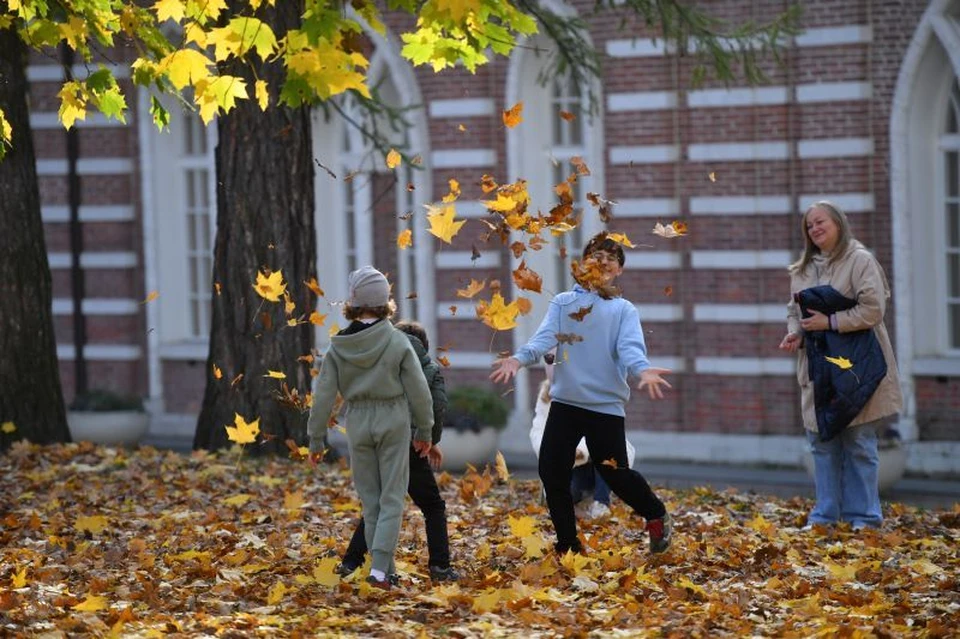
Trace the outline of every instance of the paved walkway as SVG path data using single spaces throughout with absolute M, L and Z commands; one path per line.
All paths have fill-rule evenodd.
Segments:
M 696 486 L 711 486 L 719 491 L 731 487 L 742 491 L 786 497 L 799 495 L 813 497 L 813 481 L 803 469 L 734 466 L 730 465 L 642 461 L 635 465 L 653 485 L 671 488 L 684 488 Z M 960 480 L 911 477 L 904 477 L 882 496 L 883 500 L 901 502 L 921 507 L 951 509 L 960 507 Z M 536 457 L 531 454 L 504 454 L 507 465 L 514 478 L 537 479 Z M 183 438 L 160 439 L 152 437 L 143 442 L 161 448 L 189 452 L 192 442 Z

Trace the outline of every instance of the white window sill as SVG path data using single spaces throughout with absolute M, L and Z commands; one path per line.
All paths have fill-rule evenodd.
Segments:
M 916 376 L 937 376 L 960 377 L 960 356 L 953 357 L 929 358 L 918 358 L 913 361 L 913 374 Z

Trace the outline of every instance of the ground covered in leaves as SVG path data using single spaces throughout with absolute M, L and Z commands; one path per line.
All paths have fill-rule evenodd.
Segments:
M 448 507 L 454 564 L 465 575 L 461 583 L 432 585 L 427 576 L 422 517 L 412 504 L 406 514 L 398 557 L 403 584 L 388 593 L 370 588 L 356 575 L 341 581 L 334 570 L 360 510 L 346 470 L 287 460 L 238 460 L 237 453 L 181 455 L 149 448 L 127 451 L 76 444 L 42 448 L 20 442 L 0 458 L 0 634 L 8 636 L 412 636 L 751 636 L 955 636 L 960 623 L 960 506 L 951 511 L 924 511 L 898 504 L 885 504 L 886 521 L 881 531 L 799 530 L 810 502 L 704 489 L 661 491 L 676 519 L 676 537 L 671 551 L 651 558 L 640 523 L 615 499 L 612 518 L 582 525 L 589 554 L 557 558 L 550 553 L 552 534 L 537 482 L 505 479 L 503 470 L 440 477 Z

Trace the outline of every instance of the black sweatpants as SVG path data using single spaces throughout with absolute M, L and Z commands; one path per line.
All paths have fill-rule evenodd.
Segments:
M 447 569 L 450 564 L 449 544 L 445 503 L 441 495 L 428 459 L 420 456 L 411 445 L 410 450 L 410 464 L 408 493 L 412 500 L 424 515 L 429 559 L 429 565 Z M 365 526 L 361 518 L 341 561 L 359 566 L 363 563 L 367 548 L 364 534 Z
M 626 451 L 624 417 L 601 413 L 553 401 L 550 407 L 539 454 L 539 474 L 545 490 L 549 511 L 557 536 L 557 550 L 562 553 L 571 549 L 580 551 L 573 500 L 569 489 L 577 444 L 585 436 L 588 450 L 595 467 L 614 493 L 636 512 L 647 520 L 662 518 L 666 513 L 665 507 L 641 474 L 629 468 Z M 608 464 L 611 459 L 616 460 L 616 469 Z

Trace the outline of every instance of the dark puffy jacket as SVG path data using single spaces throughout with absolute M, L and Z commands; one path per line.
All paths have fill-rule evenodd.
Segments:
M 432 444 L 436 444 L 440 442 L 448 401 L 445 386 L 445 382 L 440 367 L 429 355 L 420 339 L 413 335 L 407 335 L 419 359 L 430 390 L 433 406 L 434 425 L 432 431 Z
M 807 352 L 809 377 L 814 387 L 814 402 L 819 436 L 822 441 L 829 441 L 841 432 L 860 412 L 872 396 L 887 373 L 887 365 L 880 345 L 872 329 L 845 333 L 830 330 L 804 332 L 804 346 Z M 811 316 L 810 309 L 828 315 L 851 308 L 858 302 L 844 296 L 831 286 L 823 285 L 804 289 L 794 295 L 804 318 Z M 846 369 L 836 363 L 828 361 L 826 358 L 844 358 L 853 365 Z

